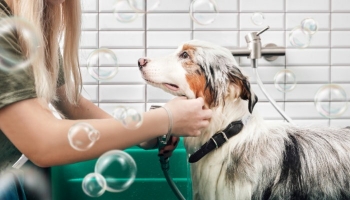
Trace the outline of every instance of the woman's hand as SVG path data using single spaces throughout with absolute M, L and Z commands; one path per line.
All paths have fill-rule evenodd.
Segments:
M 165 106 L 171 111 L 173 118 L 173 122 L 172 135 L 179 137 L 182 136 L 187 137 L 191 137 L 200 136 L 201 130 L 205 128 L 209 125 L 209 121 L 212 115 L 212 111 L 209 109 L 204 109 L 204 101 L 202 97 L 195 99 L 188 99 L 184 97 L 178 97 L 168 102 Z

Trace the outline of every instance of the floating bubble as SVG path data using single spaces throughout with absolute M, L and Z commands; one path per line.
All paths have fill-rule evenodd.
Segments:
M 97 80 L 101 81 L 108 80 L 114 77 L 118 72 L 118 61 L 117 57 L 114 53 L 114 52 L 110 50 L 105 48 L 101 48 L 94 51 L 89 55 L 87 62 L 87 66 L 88 72 L 90 76 Z
M 300 48 L 305 48 L 309 46 L 311 39 L 311 35 L 309 30 L 307 29 L 303 29 L 299 26 L 297 26 L 290 32 L 289 37 L 290 44 L 295 47 Z
M 106 188 L 106 182 L 105 178 L 101 175 L 97 173 L 90 173 L 84 177 L 82 184 L 82 188 L 85 194 L 91 197 L 98 197 L 102 195 L 105 192 Z
M 328 84 L 321 87 L 320 87 L 316 93 L 314 100 L 314 103 L 317 111 L 323 116 L 327 118 L 335 118 L 340 116 L 347 110 L 348 102 L 347 95 L 345 91 L 341 86 L 334 84 Z
M 296 85 L 297 82 L 295 74 L 292 71 L 285 69 L 276 73 L 276 74 L 274 77 L 274 84 L 276 89 L 282 92 L 288 92 L 294 89 Z
M 131 22 L 137 18 L 138 16 L 134 9 L 131 5 L 129 0 L 117 0 L 113 7 L 113 12 L 116 19 L 121 22 L 126 23 Z M 132 3 L 132 5 L 137 7 L 138 6 L 136 3 Z
M 190 15 L 192 20 L 196 23 L 202 25 L 208 25 L 214 22 L 218 12 L 217 9 L 216 2 L 213 0 L 193 0 L 190 5 Z
M 126 127 L 128 129 L 135 129 L 139 128 L 142 124 L 143 120 L 143 115 L 138 112 L 138 111 L 133 108 L 127 108 L 126 113 L 126 117 L 122 120 L 121 121 L 125 128 Z
M 263 14 L 264 13 L 257 12 L 255 14 L 254 12 L 252 16 L 251 17 L 252 23 L 258 26 L 262 25 L 264 22 L 265 18 Z
M 69 130 L 68 135 L 68 139 L 70 144 L 73 149 L 80 151 L 85 151 L 91 148 L 94 144 L 99 138 L 100 137 L 100 133 L 96 130 L 89 124 L 84 122 L 80 122 L 72 126 Z
M 136 164 L 133 158 L 128 154 L 123 151 L 119 150 L 112 150 L 105 153 L 101 156 L 98 159 L 95 166 L 95 173 L 99 173 L 105 178 L 106 182 L 106 190 L 112 192 L 121 192 L 129 188 L 134 181 L 136 176 L 137 169 Z
M 116 110 L 115 108 L 112 114 L 113 118 L 117 120 L 121 121 L 127 118 L 127 108 L 123 106 L 117 106 Z
M 314 19 L 310 18 L 308 18 L 304 19 L 301 23 L 301 27 L 303 30 L 307 30 L 306 34 L 311 34 L 311 35 L 315 34 L 318 30 L 318 24 Z
M 21 18 L 17 17 L 10 17 L 6 18 L 3 18 L 0 22 L 0 70 L 9 72 L 25 68 L 31 65 L 31 64 L 36 58 L 38 54 L 38 48 L 40 45 L 39 33 L 37 29 L 31 24 L 25 20 Z M 27 50 L 27 56 L 21 53 L 22 51 L 19 43 L 15 45 L 10 41 L 21 41 Z

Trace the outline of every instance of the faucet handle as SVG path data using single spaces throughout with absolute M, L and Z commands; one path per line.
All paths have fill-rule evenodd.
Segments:
M 266 27 L 262 30 L 257 33 L 256 35 L 258 36 L 269 29 L 271 27 L 268 26 Z

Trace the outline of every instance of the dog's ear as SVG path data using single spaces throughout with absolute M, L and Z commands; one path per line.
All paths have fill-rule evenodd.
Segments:
M 242 90 L 240 97 L 244 100 L 248 100 L 248 109 L 251 114 L 255 105 L 258 101 L 258 98 L 251 89 L 249 81 L 248 82 L 245 78 L 244 80 L 242 80 L 243 85 Z

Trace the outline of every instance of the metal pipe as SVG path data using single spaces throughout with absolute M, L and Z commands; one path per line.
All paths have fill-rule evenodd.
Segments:
M 285 56 L 285 48 L 281 47 L 273 47 L 275 48 L 263 47 L 265 48 L 261 48 L 261 56 Z M 251 50 L 250 50 L 247 48 L 241 48 L 239 49 L 235 49 L 231 50 L 232 55 L 235 56 L 245 57 L 249 57 L 250 55 Z

